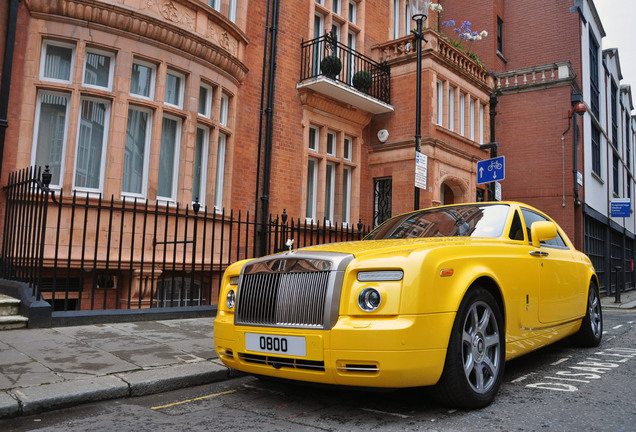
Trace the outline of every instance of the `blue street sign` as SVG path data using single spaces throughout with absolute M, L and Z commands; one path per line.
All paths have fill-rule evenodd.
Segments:
M 631 213 L 631 200 L 628 198 L 618 198 L 620 199 L 615 199 L 611 201 L 610 206 L 610 217 L 630 217 Z
M 496 158 L 480 161 L 477 164 L 477 184 L 481 184 L 504 180 L 505 178 L 505 156 L 501 156 Z

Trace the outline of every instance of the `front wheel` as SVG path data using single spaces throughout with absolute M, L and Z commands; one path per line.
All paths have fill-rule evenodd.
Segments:
M 480 408 L 489 405 L 494 399 L 502 382 L 505 358 L 504 326 L 501 312 L 496 301 L 490 292 L 478 286 L 468 292 L 459 307 L 452 330 L 443 373 L 436 387 L 438 400 L 448 406 L 470 409 Z
M 586 314 L 582 321 L 579 331 L 570 338 L 575 345 L 583 347 L 595 347 L 599 345 L 601 341 L 603 328 L 601 304 L 598 292 L 595 285 L 592 281 L 589 287 L 587 303 Z

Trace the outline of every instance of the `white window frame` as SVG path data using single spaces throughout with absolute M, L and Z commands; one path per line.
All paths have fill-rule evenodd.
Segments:
M 76 51 L 76 46 L 73 44 L 61 42 L 50 40 L 44 40 L 42 46 L 40 62 L 39 80 L 45 81 L 69 84 L 72 83 L 73 79 Z M 69 80 L 63 80 L 56 78 L 46 77 L 44 74 L 45 70 L 46 58 L 46 54 L 49 46 L 52 46 L 64 48 L 71 49 L 71 59 L 69 73 Z
M 437 110 L 436 115 L 436 124 L 442 126 L 443 124 L 443 98 L 444 100 L 443 84 L 441 80 L 437 80 L 437 85 L 436 94 L 437 98 L 436 109 Z
M 111 52 L 93 48 L 87 48 L 84 57 L 83 67 L 82 74 L 82 86 L 89 88 L 99 89 L 103 90 L 112 91 L 112 88 L 114 76 L 115 60 L 115 54 Z M 103 86 L 92 84 L 87 84 L 86 79 L 87 64 L 88 54 L 92 54 L 110 58 L 108 76 L 108 82 L 107 86 Z
M 351 161 L 352 159 L 353 143 L 353 138 L 349 136 L 345 136 L 344 138 L 343 155 L 343 159 L 347 161 Z
M 229 0 L 228 13 L 228 18 L 231 22 L 236 23 L 237 2 L 237 0 Z
M 172 188 L 170 192 L 170 196 L 159 195 L 158 181 L 157 184 L 157 200 L 175 203 L 177 199 L 178 184 L 179 176 L 179 163 L 182 129 L 182 119 L 176 116 L 164 114 L 162 118 L 162 127 L 164 119 L 168 119 L 176 122 L 177 126 L 175 134 L 175 139 L 173 152 L 172 171 L 173 175 Z M 163 176 L 166 174 L 161 172 L 161 162 L 162 156 L 160 147 L 159 164 L 159 176 Z M 161 141 L 163 141 L 163 126 L 162 131 Z
M 351 211 L 351 182 L 353 170 L 350 166 L 346 166 L 343 168 L 342 185 L 342 224 L 344 228 L 349 227 L 350 223 Z
M 62 145 L 60 163 L 60 175 L 59 182 L 50 184 L 50 187 L 54 189 L 60 189 L 63 183 L 66 154 L 66 146 L 68 134 L 70 108 L 71 102 L 71 94 L 67 93 L 49 91 L 45 90 L 40 90 L 37 95 L 37 99 L 35 116 L 32 148 L 31 157 L 31 165 L 33 166 L 37 165 L 37 156 L 40 121 L 42 98 L 45 95 L 51 95 L 65 98 L 67 101 L 66 106 L 64 130 L 62 140 Z
M 332 0 L 332 9 L 333 13 L 340 15 L 341 13 L 341 9 L 342 3 L 341 5 L 341 0 Z
M 325 200 L 324 215 L 325 225 L 331 226 L 334 224 L 335 190 L 335 181 L 336 179 L 335 174 L 337 167 L 334 163 L 329 162 L 326 163 L 325 176 Z
M 405 36 L 409 35 L 411 28 L 411 20 L 412 22 L 411 15 L 410 6 L 408 0 L 405 4 L 405 22 L 404 20 L 405 26 L 405 31 L 404 36 Z
M 73 189 L 77 191 L 99 193 L 103 191 L 104 176 L 105 170 L 108 141 L 111 104 L 108 100 L 90 97 L 81 97 L 80 102 L 80 106 L 78 115 L 77 138 L 76 136 L 75 156 L 73 176 Z M 99 184 L 97 188 L 81 187 L 77 186 L 76 182 L 77 170 L 79 158 L 80 133 L 81 129 L 81 121 L 79 118 L 81 115 L 82 102 L 86 100 L 95 103 L 103 103 L 106 107 L 104 115 L 104 128 L 102 140 L 102 145 L 100 159 L 100 163 Z
M 335 157 L 336 155 L 337 149 L 336 151 L 337 145 L 337 136 L 336 132 L 328 131 L 327 135 L 326 152 L 327 155 Z
M 224 126 L 228 126 L 229 113 L 230 107 L 230 98 L 228 94 L 222 92 L 220 102 L 219 123 Z
M 465 127 L 465 95 L 464 93 L 460 93 L 459 102 L 460 125 L 459 126 L 460 130 L 459 131 L 462 136 L 466 136 Z
M 140 193 L 131 192 L 127 191 L 123 191 L 123 177 L 125 173 L 122 173 L 122 186 L 121 197 L 134 197 L 144 199 L 146 199 L 148 179 L 148 174 L 151 138 L 153 121 L 153 111 L 149 109 L 134 105 L 129 105 L 127 113 L 127 117 L 126 132 L 128 129 L 128 115 L 131 110 L 147 113 L 148 117 L 146 125 L 145 141 L 144 146 L 143 168 L 141 189 Z M 125 163 L 125 154 L 124 159 L 121 163 Z
M 172 69 L 168 69 L 166 76 L 166 85 L 164 91 L 164 105 L 175 107 L 181 109 L 183 108 L 184 97 L 185 83 L 185 75 Z M 179 93 L 177 103 L 176 105 L 170 102 L 166 102 L 166 92 L 168 89 L 167 83 L 168 81 L 168 75 L 171 75 L 179 79 Z
M 154 100 L 155 96 L 156 78 L 157 71 L 157 67 L 155 64 L 140 60 L 136 59 L 133 61 L 133 65 L 136 64 L 149 68 L 151 71 L 150 85 L 149 92 L 149 96 L 145 96 L 140 94 L 134 93 L 130 91 L 131 96 L 142 99 L 147 100 Z M 132 67 L 131 69 L 131 75 L 132 73 Z
M 479 106 L 479 143 L 482 144 L 484 143 L 484 131 L 485 133 L 484 124 L 484 111 L 485 113 L 484 105 L 480 103 Z
M 318 128 L 313 126 L 310 126 L 309 130 L 308 149 L 311 151 L 315 152 L 319 152 L 319 147 L 320 133 Z M 314 144 L 313 148 L 312 146 L 312 134 L 314 138 L 313 142 Z
M 316 220 L 317 194 L 318 168 L 318 160 L 310 157 L 307 164 L 307 174 L 306 191 L 307 195 L 306 200 L 306 209 L 305 214 L 307 223 L 312 223 Z M 313 170 L 310 166 L 310 160 L 313 165 Z M 309 190 L 310 186 L 310 180 L 311 182 L 311 191 Z
M 475 138 L 475 100 L 472 98 L 470 98 L 469 107 L 470 111 L 469 114 L 470 118 L 469 129 L 470 127 L 469 134 L 469 139 L 473 140 L 474 142 Z
M 193 192 L 192 201 L 194 204 L 196 197 L 194 194 L 195 170 L 197 169 L 196 162 L 196 149 L 199 144 L 198 140 L 199 138 L 199 131 L 202 131 L 203 142 L 201 144 L 200 164 L 199 193 L 198 199 L 202 209 L 205 208 L 205 204 L 207 191 L 207 170 L 209 150 L 210 128 L 207 126 L 199 124 L 197 127 L 197 134 L 195 138 L 195 151 L 193 163 Z
M 350 23 L 356 24 L 357 16 L 357 4 L 354 0 L 349 0 L 349 6 L 348 10 L 349 14 L 348 19 Z
M 198 115 L 203 117 L 209 119 L 211 118 L 213 99 L 214 91 L 213 87 L 201 81 L 200 85 L 198 107 L 197 105 Z M 200 111 L 200 104 L 201 102 L 200 97 L 201 93 L 201 89 L 206 89 L 206 96 L 204 104 L 205 107 L 203 112 Z
M 398 39 L 400 36 L 399 26 L 400 18 L 400 0 L 394 0 L 393 5 L 393 39 Z
M 453 86 L 449 86 L 449 90 L 448 94 L 449 102 L 448 104 L 449 108 L 449 121 L 448 128 L 450 131 L 454 131 L 454 123 L 455 119 L 454 106 L 454 99 L 455 89 Z
M 228 136 L 224 133 L 220 132 L 218 136 L 217 153 L 216 176 L 214 206 L 215 212 L 220 213 L 223 211 L 223 201 L 224 181 L 226 161 L 226 156 Z

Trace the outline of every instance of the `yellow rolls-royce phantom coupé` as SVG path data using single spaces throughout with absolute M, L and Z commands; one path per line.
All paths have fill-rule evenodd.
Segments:
M 394 217 L 375 229 L 364 240 L 309 247 L 230 265 L 224 274 L 214 332 L 214 344 L 219 357 L 228 367 L 256 375 L 337 385 L 394 388 L 431 385 L 442 404 L 473 409 L 486 406 L 493 400 L 501 384 L 505 361 L 567 337 L 580 346 L 598 346 L 602 335 L 602 318 L 597 278 L 588 256 L 576 250 L 562 229 L 546 215 L 527 205 L 512 202 L 451 205 L 421 210 Z

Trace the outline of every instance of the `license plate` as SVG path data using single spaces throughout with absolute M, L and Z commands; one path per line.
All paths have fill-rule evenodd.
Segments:
M 303 357 L 306 356 L 306 343 L 304 337 L 274 335 L 250 333 L 246 333 L 246 349 L 252 351 L 287 355 Z

